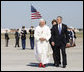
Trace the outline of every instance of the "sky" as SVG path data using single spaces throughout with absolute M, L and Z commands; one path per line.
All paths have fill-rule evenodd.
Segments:
M 38 11 L 39 11 L 42 17 L 42 18 L 46 20 L 46 24 L 51 28 L 52 26 L 51 21 L 52 23 L 52 20 L 57 18 L 57 16 L 62 16 L 63 18 L 63 23 L 67 25 L 68 27 L 72 27 L 70 26 L 77 28 L 83 28 L 83 2 L 81 1 L 1 1 L 1 28 L 21 28 L 22 26 L 26 26 L 24 27 L 28 28 L 33 25 L 35 27 L 39 25 L 39 19 L 37 19 L 31 20 L 31 3 L 37 10 Z

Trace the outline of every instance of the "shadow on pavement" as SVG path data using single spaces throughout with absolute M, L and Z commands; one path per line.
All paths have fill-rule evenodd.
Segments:
M 40 63 L 29 63 L 31 64 L 27 64 L 27 66 L 38 67 L 38 64 Z
M 40 63 L 29 63 L 31 64 L 27 64 L 27 66 L 38 67 L 38 64 Z M 46 67 L 51 66 L 53 66 L 53 63 L 48 63 L 46 66 Z

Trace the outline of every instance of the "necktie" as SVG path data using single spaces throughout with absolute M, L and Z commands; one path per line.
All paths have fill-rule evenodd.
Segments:
M 61 34 L 61 25 L 59 23 L 59 34 Z

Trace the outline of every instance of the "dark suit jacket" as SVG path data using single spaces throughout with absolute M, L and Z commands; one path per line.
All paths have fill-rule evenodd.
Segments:
M 5 33 L 5 39 L 9 40 L 9 36 L 8 33 Z
M 52 47 L 51 41 L 52 43 L 52 38 L 51 39 L 50 37 L 49 42 Z M 54 25 L 53 25 L 51 29 L 52 32 L 52 29 Z
M 68 44 L 69 40 L 69 36 L 67 30 L 67 25 L 63 24 L 62 25 L 61 35 L 59 35 L 58 24 L 56 24 L 56 26 L 55 24 L 51 30 L 51 42 L 55 42 L 56 47 L 57 46 L 62 45 L 60 44 L 66 45 L 67 42 Z
M 20 35 L 18 32 L 15 32 L 15 38 L 18 39 L 19 39 Z
M 30 38 L 34 38 L 34 30 L 29 29 L 31 30 L 29 30 L 30 33 Z M 33 35 L 32 37 L 31 35 L 32 33 Z
M 22 34 L 21 39 L 26 39 L 27 30 L 26 32 L 26 30 L 22 30 L 21 33 Z

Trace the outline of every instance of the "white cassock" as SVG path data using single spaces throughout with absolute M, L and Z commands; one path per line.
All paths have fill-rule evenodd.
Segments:
M 48 26 L 46 25 L 43 27 L 39 27 L 41 26 L 36 27 L 34 36 L 36 41 L 36 47 L 34 48 L 35 50 L 35 55 L 37 60 L 43 64 L 45 64 L 49 63 L 49 60 L 50 56 L 48 55 L 52 54 L 52 51 L 49 44 L 49 40 L 51 36 L 51 32 Z M 39 38 L 45 38 L 47 40 L 43 41 L 40 41 Z

